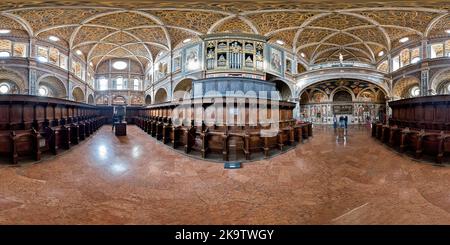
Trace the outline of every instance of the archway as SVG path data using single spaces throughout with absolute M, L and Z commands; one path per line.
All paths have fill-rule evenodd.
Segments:
M 436 73 L 430 80 L 431 82 L 430 81 L 431 87 L 430 85 L 431 90 L 437 94 L 447 94 L 450 92 L 450 88 L 447 87 L 449 86 L 444 86 L 449 83 L 450 79 L 450 68 L 446 69 L 444 69 Z
M 113 105 L 126 105 L 127 103 L 127 101 L 125 97 L 120 95 L 116 95 L 118 96 L 113 97 L 112 102 Z
M 88 97 L 88 103 L 90 104 L 94 104 L 94 98 L 92 94 L 91 93 Z
M 286 101 L 290 99 L 292 95 L 292 92 L 289 86 L 284 82 L 280 80 L 276 80 L 275 82 L 276 84 L 276 88 L 279 93 L 280 91 L 280 95 L 281 99 Z
M 145 98 L 145 103 L 146 105 L 150 105 L 152 102 L 152 100 L 151 95 L 147 94 Z
M 109 97 L 106 95 L 101 95 L 97 97 L 96 102 L 97 105 L 108 105 L 109 101 Z
M 77 87 L 73 89 L 72 95 L 75 101 L 78 102 L 85 102 L 85 96 L 83 90 L 79 87 Z
M 335 92 L 333 96 L 333 102 L 352 102 L 352 95 L 347 91 L 342 89 Z
M 393 87 L 393 93 L 394 99 L 400 99 L 413 97 L 418 95 L 416 91 L 412 91 L 412 89 L 418 88 L 420 84 L 420 82 L 418 78 L 414 77 L 405 77 L 395 82 L 394 86 Z
M 192 85 L 192 79 L 185 79 L 176 84 L 176 85 L 173 91 L 173 101 L 177 101 L 191 97 Z
M 165 89 L 164 88 L 160 88 L 160 90 L 159 88 L 155 95 L 155 103 L 162 103 L 167 101 L 167 93 Z
M 38 95 L 43 96 L 59 98 L 67 98 L 67 93 L 66 88 L 64 84 L 59 78 L 52 76 L 48 76 L 41 78 L 38 83 L 38 85 L 36 89 Z
M 448 80 L 440 81 L 438 85 L 437 84 L 436 93 L 439 94 L 450 94 L 450 79 Z
M 20 75 L 15 73 L 15 72 L 4 69 L 0 69 L 0 86 L 4 85 L 3 89 L 0 90 L 4 91 L 4 94 L 19 94 L 24 92 L 26 86 L 24 80 Z
M 303 92 L 300 97 L 300 103 L 301 105 L 309 103 L 310 99 L 308 94 L 307 92 Z
M 381 87 L 371 82 L 354 79 L 335 79 L 318 82 L 310 85 L 300 92 L 300 112 L 303 120 L 310 121 L 321 124 L 332 124 L 334 115 L 338 116 L 343 115 L 347 115 L 349 119 L 349 124 L 355 124 L 364 123 L 368 120 L 376 120 L 380 118 L 381 112 L 385 112 L 385 103 L 386 91 Z

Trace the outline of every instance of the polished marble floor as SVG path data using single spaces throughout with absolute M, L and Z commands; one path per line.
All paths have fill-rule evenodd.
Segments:
M 135 126 L 128 126 L 128 136 L 119 138 L 113 135 L 110 127 L 104 126 L 93 136 L 72 150 L 54 158 L 39 163 L 16 166 L 0 165 L 0 224 L 7 224 L 445 224 L 450 224 L 450 168 L 416 162 L 394 152 L 370 137 L 368 129 L 363 128 L 350 128 L 346 142 L 336 142 L 332 128 L 314 127 L 314 138 L 281 155 L 270 159 L 243 164 L 241 169 L 225 170 L 223 165 L 191 158 L 176 152 L 156 141 Z

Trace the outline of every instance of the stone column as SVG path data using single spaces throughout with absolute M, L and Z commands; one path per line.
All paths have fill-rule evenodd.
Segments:
M 37 94 L 38 89 L 37 84 L 37 72 L 35 69 L 31 68 L 29 68 L 29 73 L 28 90 L 28 94 L 31 95 L 37 95 L 38 93 Z M 31 63 L 34 63 L 33 66 L 37 65 L 35 63 L 33 60 L 32 62 L 30 62 L 30 66 L 32 65 Z
M 420 95 L 422 96 L 426 96 L 431 94 L 431 91 L 427 88 L 429 88 L 428 83 L 429 85 L 429 72 L 428 63 L 424 62 L 421 66 L 421 71 L 420 90 Z
M 71 79 L 69 79 L 73 77 L 70 74 L 67 86 L 67 94 L 66 99 L 71 100 L 73 100 L 72 90 L 73 88 L 73 83 Z
M 295 102 L 296 105 L 293 111 L 293 115 L 294 119 L 300 119 L 300 99 L 298 98 L 296 98 L 292 101 Z

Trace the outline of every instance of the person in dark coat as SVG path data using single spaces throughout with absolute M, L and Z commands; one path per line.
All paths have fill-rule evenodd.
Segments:
M 348 120 L 348 116 L 345 116 L 344 119 L 344 125 L 347 130 Z
M 116 112 L 113 113 L 112 122 L 112 131 L 114 130 L 115 126 L 119 121 L 119 118 Z

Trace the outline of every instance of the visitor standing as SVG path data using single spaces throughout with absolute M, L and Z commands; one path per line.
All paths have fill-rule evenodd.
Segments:
M 337 118 L 335 114 L 333 118 L 333 124 L 335 130 L 337 127 Z
M 344 125 L 347 130 L 348 121 L 348 117 L 347 114 L 344 118 Z

